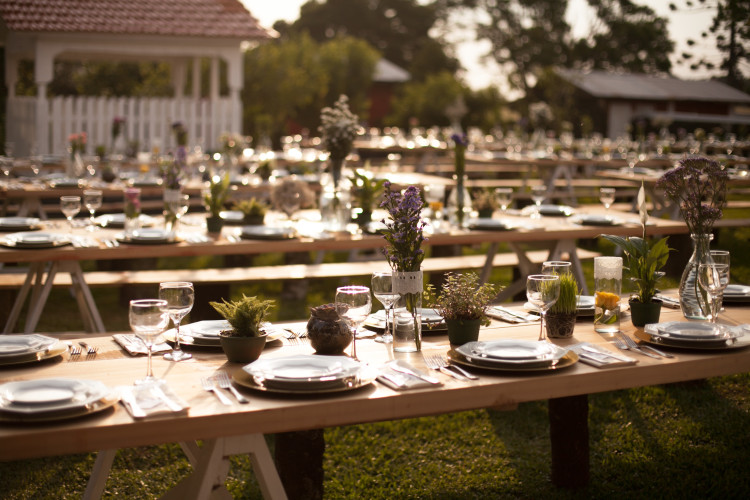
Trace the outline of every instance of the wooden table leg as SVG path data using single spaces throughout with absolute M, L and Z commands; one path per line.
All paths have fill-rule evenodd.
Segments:
M 549 399 L 549 416 L 552 464 L 551 469 L 552 482 L 557 486 L 568 488 L 580 488 L 588 484 L 590 474 L 589 463 L 588 401 L 587 395 Z
M 324 436 L 322 428 L 308 431 L 291 432 L 275 434 L 275 457 L 276 467 L 288 497 L 291 500 L 303 499 L 308 500 L 319 500 L 323 498 L 323 457 L 325 446 Z

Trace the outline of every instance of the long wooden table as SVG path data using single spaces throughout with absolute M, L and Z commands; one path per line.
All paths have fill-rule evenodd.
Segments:
M 227 472 L 221 466 L 230 454 L 250 452 L 263 460 L 260 482 L 267 496 L 284 498 L 279 482 L 259 435 L 318 429 L 326 427 L 434 415 L 488 407 L 511 407 L 525 401 L 550 400 L 553 481 L 558 484 L 580 486 L 588 480 L 587 394 L 745 372 L 750 371 L 750 348 L 708 352 L 676 351 L 673 359 L 654 359 L 630 352 L 638 361 L 636 365 L 600 370 L 580 362 L 567 369 L 534 375 L 478 371 L 477 381 L 461 381 L 437 374 L 444 385 L 398 392 L 377 383 L 349 392 L 326 396 L 284 398 L 244 389 L 251 404 L 225 406 L 201 388 L 201 379 L 219 370 L 237 371 L 242 366 L 227 363 L 224 354 L 197 350 L 191 360 L 174 364 L 155 356 L 154 369 L 190 407 L 188 414 L 136 421 L 120 406 L 89 418 L 35 425 L 0 425 L 0 460 L 11 460 L 177 442 L 182 442 L 196 471 L 173 490 L 174 496 L 199 498 L 222 483 Z M 133 358 L 124 353 L 107 334 L 85 339 L 100 349 L 96 357 L 69 361 L 68 356 L 36 364 L 0 368 L 0 382 L 58 377 L 86 378 L 101 381 L 110 386 L 129 385 L 142 376 L 146 362 L 144 357 Z M 446 335 L 424 336 L 422 354 L 394 354 L 389 346 L 370 340 L 358 340 L 357 352 L 361 360 L 378 367 L 392 359 L 404 359 L 427 372 L 421 355 L 446 352 L 449 348 Z M 539 324 L 513 325 L 495 322 L 480 332 L 480 340 L 503 338 L 536 340 Z M 553 341 L 561 346 L 586 341 L 617 351 L 607 338 L 594 332 L 590 320 L 580 320 L 576 326 L 573 339 Z M 726 307 L 719 320 L 733 325 L 750 323 L 750 307 Z M 308 344 L 287 344 L 264 350 L 262 358 L 313 352 Z M 103 488 L 107 467 L 100 459 L 88 492 L 94 494 Z M 662 309 L 662 321 L 684 319 L 679 311 Z M 620 326 L 625 334 L 633 336 L 636 330 L 625 318 Z M 194 444 L 199 439 L 205 441 L 201 449 Z M 99 455 L 111 459 L 113 451 Z
M 34 331 L 52 286 L 56 272 L 66 272 L 70 274 L 73 287 L 87 330 L 93 332 L 106 331 L 80 265 L 80 261 L 97 260 L 218 255 L 280 253 L 319 251 L 351 251 L 382 248 L 385 243 L 381 236 L 362 234 L 337 234 L 327 238 L 304 237 L 280 240 L 257 240 L 236 238 L 237 228 L 225 228 L 221 236 L 202 242 L 192 242 L 188 236 L 180 243 L 163 244 L 106 246 L 105 241 L 110 240 L 121 230 L 100 230 L 93 234 L 82 230 L 74 231 L 75 235 L 97 239 L 97 245 L 90 247 L 64 247 L 40 250 L 0 248 L 0 263 L 26 263 L 30 265 L 26 280 L 17 297 L 4 329 L 6 333 L 14 329 L 26 299 L 30 295 L 33 305 L 29 307 L 25 329 L 26 333 Z M 427 244 L 433 246 L 490 244 L 481 274 L 482 281 L 487 281 L 492 270 L 493 262 L 500 243 L 508 243 L 517 256 L 522 278 L 504 288 L 500 299 L 511 297 L 525 286 L 525 276 L 534 272 L 538 267 L 528 257 L 526 244 L 542 244 L 551 246 L 547 260 L 558 260 L 564 255 L 573 262 L 573 269 L 580 284 L 584 284 L 583 273 L 576 251 L 576 240 L 584 238 L 597 238 L 600 234 L 639 235 L 641 230 L 635 214 L 611 212 L 627 223 L 621 225 L 604 227 L 578 225 L 565 218 L 549 217 L 533 220 L 526 217 L 515 216 L 507 218 L 522 225 L 512 231 L 474 231 L 455 229 L 448 232 L 430 235 Z M 654 219 L 647 229 L 650 234 L 665 234 L 686 233 L 686 226 L 681 222 Z M 581 213 L 602 211 L 600 207 L 584 207 L 577 210 Z M 186 236 L 191 232 L 200 233 L 203 229 L 185 226 Z

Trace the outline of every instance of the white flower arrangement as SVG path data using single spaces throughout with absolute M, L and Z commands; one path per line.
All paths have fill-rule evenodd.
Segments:
M 326 107 L 321 110 L 321 124 L 319 128 L 322 138 L 324 148 L 329 151 L 331 159 L 340 160 L 344 160 L 351 150 L 353 141 L 356 136 L 359 129 L 358 116 L 351 112 L 348 105 L 348 97 L 345 95 L 341 95 L 333 107 Z

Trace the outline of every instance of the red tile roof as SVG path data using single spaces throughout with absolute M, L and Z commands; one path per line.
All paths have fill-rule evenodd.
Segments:
M 21 32 L 54 32 L 159 35 L 175 36 L 220 37 L 251 39 L 267 38 L 269 34 L 238 0 L 0 0 L 0 17 L 9 30 Z

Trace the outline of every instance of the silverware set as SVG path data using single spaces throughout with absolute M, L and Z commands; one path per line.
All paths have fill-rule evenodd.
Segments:
M 284 329 L 287 333 L 285 336 L 288 345 L 301 345 L 305 344 L 309 342 L 309 338 L 307 336 L 307 331 L 305 330 L 299 332 L 289 329 Z
M 109 239 L 103 238 L 99 240 L 108 248 L 114 248 L 119 247 L 120 243 L 115 239 Z
M 203 389 L 210 392 L 213 392 L 222 404 L 227 405 L 232 405 L 231 401 L 221 389 L 229 390 L 240 404 L 246 404 L 250 401 L 238 391 L 232 384 L 227 373 L 222 371 L 220 371 L 213 376 L 203 378 L 201 381 Z
M 79 345 L 84 349 L 85 349 L 88 357 L 95 357 L 98 352 L 98 347 L 92 345 L 87 343 L 84 341 L 79 341 Z
M 458 380 L 477 380 L 477 377 L 458 366 L 450 363 L 448 359 L 439 354 L 433 354 L 424 356 L 425 364 L 430 368 L 441 372 Z
M 634 351 L 646 356 L 656 359 L 669 358 L 673 358 L 673 355 L 647 345 L 638 344 L 631 338 L 628 335 L 622 334 L 618 336 L 616 335 L 613 340 L 615 345 L 618 349 Z

